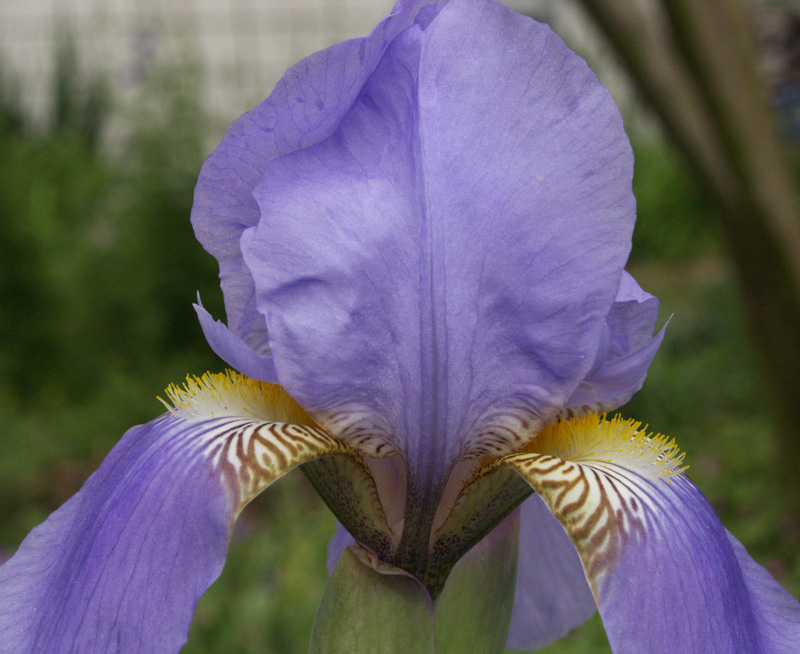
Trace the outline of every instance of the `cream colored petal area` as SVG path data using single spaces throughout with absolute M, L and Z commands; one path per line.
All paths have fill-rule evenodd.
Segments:
M 209 461 L 232 496 L 236 515 L 255 497 L 272 483 L 295 467 L 319 458 L 336 455 L 360 462 L 360 457 L 346 445 L 334 439 L 321 429 L 308 426 L 249 420 L 234 420 L 225 417 L 217 430 L 208 433 L 208 442 L 204 445 Z
M 617 554 L 626 539 L 643 531 L 644 500 L 638 499 L 635 490 L 623 475 L 616 474 L 610 467 L 603 470 L 546 455 L 523 454 L 508 458 L 507 464 L 517 470 L 533 487 L 565 529 L 579 554 L 595 598 L 604 574 L 615 563 Z
M 326 456 L 338 455 L 361 460 L 356 452 L 315 425 L 301 407 L 279 385 L 257 381 L 229 370 L 220 374 L 207 373 L 201 377 L 188 377 L 183 387 L 172 385 L 165 391 L 169 401 L 163 401 L 172 414 L 190 424 L 205 422 L 208 426 L 192 445 L 202 451 L 202 456 L 230 494 L 235 516 L 257 495 L 273 482 L 298 465 Z
M 229 493 L 235 516 L 261 491 L 296 466 L 309 463 L 307 475 L 339 519 L 361 540 L 382 552 L 389 547 L 391 531 L 387 525 L 372 475 L 359 452 L 317 426 L 300 406 L 279 385 L 257 381 L 230 370 L 220 374 L 207 374 L 200 378 L 190 376 L 182 388 L 172 385 L 166 391 L 170 402 L 164 402 L 172 414 L 191 423 L 202 421 L 219 421 L 219 425 L 203 431 L 203 442 L 195 444 L 204 450 L 204 457 Z

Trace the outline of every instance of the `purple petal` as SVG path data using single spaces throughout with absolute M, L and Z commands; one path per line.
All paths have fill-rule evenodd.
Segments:
M 663 340 L 666 329 L 666 324 L 659 333 L 644 345 L 617 358 L 605 360 L 597 369 L 587 375 L 570 396 L 566 405 L 566 413 L 577 414 L 588 411 L 611 411 L 627 403 L 631 398 L 643 385 L 649 366 L 656 354 Z
M 577 553 L 564 529 L 553 516 L 539 496 L 534 495 L 521 506 L 520 542 L 516 590 L 507 647 L 520 651 L 532 651 L 553 642 L 590 618 L 597 609 Z
M 500 454 L 517 447 L 558 411 L 593 363 L 629 248 L 635 208 L 631 189 L 632 157 L 616 106 L 586 65 L 546 27 L 491 1 L 453 0 L 424 29 L 416 24 L 394 39 L 330 139 L 272 162 L 254 193 L 262 212 L 258 226 L 246 230 L 241 240 L 245 261 L 255 277 L 259 308 L 267 320 L 276 369 L 287 390 L 328 430 L 346 439 L 381 435 L 403 451 L 414 476 L 441 479 L 459 455 Z
M 659 302 L 656 297 L 642 290 L 636 281 L 627 271 L 623 271 L 617 296 L 607 318 L 607 323 L 610 334 L 610 343 L 607 357 L 611 359 L 620 357 L 648 343 L 652 338 L 659 309 Z
M 337 564 L 342 553 L 346 547 L 356 544 L 355 540 L 343 526 L 342 524 L 337 521 L 337 530 L 329 543 L 327 553 L 327 559 L 326 568 L 329 576 L 332 574 Z
M 527 479 L 566 530 L 579 555 L 615 654 L 704 654 L 708 652 L 763 654 L 800 651 L 800 605 L 747 556 L 738 544 L 732 544 L 718 517 L 695 485 L 678 469 L 683 459 L 672 441 L 643 432 L 640 423 L 615 418 L 606 422 L 595 415 L 551 426 L 532 443 L 541 453 L 512 455 L 503 460 Z
M 0 643 L 3 654 L 65 654 L 75 652 L 115 652 L 119 654 L 168 654 L 177 652 L 186 640 L 195 604 L 222 569 L 234 520 L 244 505 L 279 475 L 309 457 L 297 454 L 320 430 L 231 418 L 192 423 L 168 414 L 127 432 L 83 488 L 27 537 L 13 557 L 0 568 Z M 280 432 L 282 450 L 260 447 L 276 430 Z M 284 446 L 294 433 L 303 433 L 300 446 L 291 451 Z
M 796 600 L 787 593 L 775 580 L 767 570 L 755 562 L 749 555 L 743 545 L 730 534 L 726 532 L 746 585 L 764 652 L 775 654 L 797 654 L 800 650 L 800 608 Z
M 200 303 L 198 297 L 198 304 L 193 305 L 196 311 L 205 336 L 210 346 L 217 355 L 236 370 L 248 377 L 261 381 L 277 383 L 277 375 L 271 354 L 259 354 L 220 321 L 216 321 Z
M 242 258 L 239 241 L 243 230 L 258 223 L 259 210 L 251 194 L 269 163 L 277 157 L 314 144 L 331 135 L 393 38 L 417 19 L 425 19 L 424 6 L 440 4 L 442 0 L 409 0 L 398 4 L 393 13 L 379 24 L 369 37 L 344 42 L 304 59 L 286 72 L 268 99 L 233 122 L 221 143 L 204 164 L 197 183 L 191 218 L 197 238 L 219 262 L 221 283 L 230 331 L 257 351 L 263 351 L 268 345 L 266 322 L 256 308 L 252 275 Z
M 800 651 L 800 605 L 748 556 L 739 543 L 735 551 L 715 513 L 698 489 L 683 475 L 672 481 L 638 489 L 637 496 L 651 508 L 620 542 L 620 550 L 599 584 L 599 607 L 614 654 L 649 652 L 655 654 L 673 652 L 704 654 L 709 651 L 734 653 L 769 654 Z
M 190 439 L 203 433 L 204 425 L 182 430 L 184 421 L 168 415 L 129 431 L 79 492 L 27 537 L 13 558 L 0 569 L 0 638 L 9 654 L 48 652 L 176 652 L 185 641 L 196 601 L 221 572 L 227 548 L 233 509 L 231 502 Z
M 615 301 L 608 315 L 604 337 L 596 355 L 593 367 L 569 397 L 562 415 L 569 416 L 598 411 L 611 411 L 625 404 L 643 385 L 649 366 L 663 341 L 666 326 L 653 338 L 653 332 L 658 313 L 659 303 L 657 298 L 642 290 L 631 275 L 624 271 Z

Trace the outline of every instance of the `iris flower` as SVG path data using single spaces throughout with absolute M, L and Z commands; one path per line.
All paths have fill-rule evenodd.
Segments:
M 0 568 L 0 653 L 174 654 L 185 642 L 195 603 L 222 570 L 234 521 L 251 498 L 299 464 L 343 525 L 331 548 L 334 560 L 349 541 L 376 566 L 405 570 L 438 599 L 456 562 L 495 539 L 510 539 L 519 559 L 508 645 L 530 650 L 558 638 L 599 610 L 614 653 L 800 653 L 800 607 L 726 530 L 685 471 L 674 441 L 647 433 L 635 421 L 605 417 L 638 391 L 664 334 L 653 335 L 659 304 L 624 271 L 635 217 L 631 151 L 615 104 L 586 65 L 545 26 L 489 0 L 402 0 L 371 34 L 314 54 L 288 70 L 267 100 L 235 121 L 200 173 L 192 216 L 197 238 L 219 260 L 227 326 L 196 306 L 209 346 L 235 370 L 168 388 L 168 413 L 128 431 L 83 488 L 27 537 L 13 558 Z

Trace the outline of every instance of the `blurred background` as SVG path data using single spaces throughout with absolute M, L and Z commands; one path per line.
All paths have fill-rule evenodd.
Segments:
M 385 0 L 0 0 L 0 555 L 0 561 L 10 556 L 28 531 L 79 489 L 124 431 L 163 412 L 156 398 L 170 382 L 224 367 L 206 345 L 191 305 L 198 290 L 214 317 L 224 316 L 215 260 L 195 242 L 189 221 L 193 187 L 201 164 L 233 119 L 265 97 L 284 70 L 300 58 L 343 39 L 366 34 L 393 6 Z M 621 107 L 637 158 L 634 186 L 640 210 L 629 269 L 644 288 L 662 299 L 660 325 L 674 316 L 646 383 L 623 412 L 676 439 L 687 452 L 689 472 L 716 508 L 726 525 L 793 595 L 800 595 L 799 461 L 792 410 L 800 406 L 800 281 L 797 194 L 800 125 L 800 4 L 637 0 L 560 2 L 514 0 L 510 6 L 547 22 L 597 71 Z M 199 604 L 185 653 L 306 653 L 311 622 L 325 583 L 325 549 L 335 521 L 297 470 L 256 500 L 240 517 L 225 572 Z M 610 651 L 597 617 L 544 652 Z

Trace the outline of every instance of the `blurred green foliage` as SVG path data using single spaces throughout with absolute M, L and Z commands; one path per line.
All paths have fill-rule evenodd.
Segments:
M 3 543 L 15 542 L 30 528 L 30 512 L 39 518 L 74 491 L 74 481 L 93 468 L 125 429 L 160 412 L 154 398 L 168 383 L 219 365 L 206 346 L 191 305 L 199 289 L 212 312 L 222 314 L 216 264 L 195 241 L 188 218 L 196 176 L 202 162 L 205 121 L 196 101 L 198 76 L 186 67 L 153 70 L 138 93 L 157 101 L 139 102 L 123 143 L 111 151 L 100 147 L 100 136 L 112 118 L 110 99 L 101 80 L 79 74 L 74 49 L 66 43 L 60 48 L 49 125 L 34 127 L 14 102 L 13 85 L 6 79 L 0 99 L 0 320 L 0 405 L 4 417 L 0 447 L 0 519 Z
M 213 315 L 223 317 L 216 262 L 194 240 L 189 221 L 193 187 L 201 164 L 208 123 L 196 100 L 199 73 L 190 66 L 151 69 L 126 120 L 132 126 L 116 148 L 101 148 L 102 136 L 116 111 L 104 81 L 81 73 L 67 41 L 60 50 L 50 125 L 34 129 L 14 101 L 13 82 L 6 74 L 0 93 L 0 358 L 0 547 L 10 553 L 29 530 L 76 491 L 125 430 L 162 412 L 155 397 L 187 374 L 223 368 L 206 345 L 191 306 L 198 289 Z M 635 190 L 640 208 L 631 269 L 642 286 L 662 298 L 662 322 L 674 315 L 644 388 L 623 411 L 674 437 L 687 450 L 691 476 L 706 493 L 730 529 L 796 596 L 800 590 L 800 559 L 783 520 L 781 490 L 771 472 L 776 449 L 731 275 L 721 256 L 716 222 L 698 187 L 674 152 L 658 140 L 638 139 Z M 292 473 L 248 507 L 238 522 L 225 572 L 199 603 L 185 653 L 305 653 L 313 615 L 325 584 L 325 549 L 335 522 L 300 473 Z M 609 651 L 598 617 L 544 652 Z
M 633 141 L 636 165 L 633 187 L 637 202 L 637 222 L 633 237 L 633 248 L 630 261 L 635 263 L 653 259 L 667 263 L 685 261 L 690 258 L 710 253 L 719 243 L 719 226 L 708 198 L 704 197 L 686 162 L 662 139 L 643 136 Z

